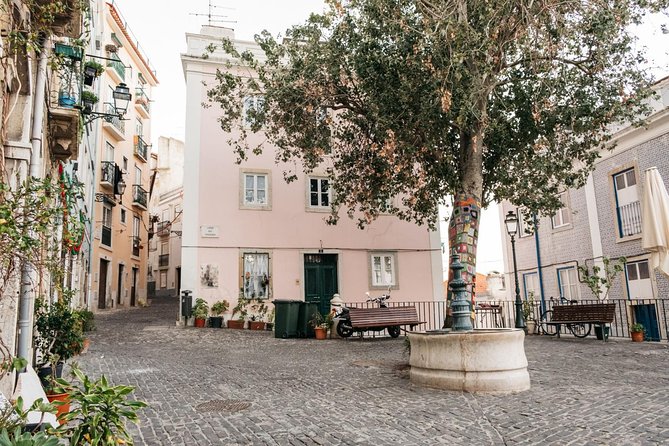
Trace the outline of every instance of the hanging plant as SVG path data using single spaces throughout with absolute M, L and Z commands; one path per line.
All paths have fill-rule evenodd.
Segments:
M 88 60 L 84 65 L 84 71 L 85 75 L 89 75 L 95 77 L 99 77 L 105 71 L 105 67 L 101 64 L 92 60 Z

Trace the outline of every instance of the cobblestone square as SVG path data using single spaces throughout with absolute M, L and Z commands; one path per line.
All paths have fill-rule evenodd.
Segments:
M 532 388 L 528 392 L 504 396 L 477 395 L 420 388 L 411 384 L 408 378 L 408 359 L 402 339 L 380 338 L 318 341 L 314 339 L 274 339 L 272 332 L 253 332 L 248 330 L 176 328 L 174 324 L 178 301 L 158 298 L 147 308 L 116 310 L 96 316 L 97 330 L 91 334 L 91 348 L 77 360 L 84 371 L 91 376 L 107 375 L 113 383 L 137 386 L 135 396 L 151 405 L 141 413 L 141 427 L 132 429 L 137 445 L 611 445 L 669 445 L 669 348 L 665 343 L 632 343 L 627 340 L 601 341 L 564 336 L 560 339 L 537 336 L 525 338 Z

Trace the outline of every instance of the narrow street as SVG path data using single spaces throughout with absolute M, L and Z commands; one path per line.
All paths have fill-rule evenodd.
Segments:
M 403 339 L 358 339 L 317 341 L 313 339 L 275 339 L 271 332 L 253 332 L 248 330 L 176 328 L 174 322 L 177 310 L 177 299 L 154 299 L 150 307 L 115 310 L 96 316 L 97 330 L 90 335 L 91 348 L 78 359 L 83 370 L 91 376 L 107 375 L 113 383 L 137 386 L 135 396 L 151 405 L 141 413 L 140 429 L 132 428 L 137 445 L 450 445 L 563 445 L 568 444 L 657 445 L 669 443 L 669 378 L 666 372 L 669 350 L 666 344 L 648 343 L 634 344 L 626 340 L 601 341 L 564 336 L 560 339 L 532 336 L 525 339 L 533 389 L 527 392 L 508 396 L 474 395 L 414 387 L 409 381 Z

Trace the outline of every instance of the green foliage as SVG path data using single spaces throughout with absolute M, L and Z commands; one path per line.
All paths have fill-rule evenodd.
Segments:
M 199 319 L 206 319 L 209 313 L 209 307 L 205 300 L 201 298 L 197 298 L 193 307 L 192 308 L 192 314 L 194 318 Z
M 0 430 L 7 433 L 6 437 L 11 440 L 25 439 L 16 435 L 16 429 L 21 429 L 27 422 L 28 413 L 33 411 L 47 413 L 56 413 L 56 409 L 53 404 L 44 401 L 40 398 L 34 401 L 30 407 L 24 408 L 22 397 L 18 397 L 16 401 L 13 405 L 9 404 L 3 405 L 0 409 Z M 13 443 L 2 443 L 7 440 L 0 436 L 0 446 L 4 444 L 15 444 Z M 26 440 L 31 437 L 25 437 Z
M 93 92 L 86 90 L 82 92 L 81 97 L 81 101 L 84 102 L 84 101 L 93 103 L 93 104 L 97 103 L 99 99 L 98 98 Z
M 96 76 L 100 76 L 105 71 L 105 67 L 101 64 L 94 60 L 87 60 L 84 65 L 84 67 L 88 67 L 94 69 L 96 74 Z
M 21 427 L 16 427 L 14 430 L 10 431 L 4 428 L 0 434 L 0 446 L 58 446 L 59 440 L 57 437 L 49 435 L 43 432 L 38 432 L 34 434 L 29 432 L 21 433 Z
M 81 308 L 75 311 L 75 312 L 80 322 L 82 331 L 87 332 L 94 331 L 96 328 L 94 319 L 96 315 L 91 311 L 85 308 Z
M 249 303 L 249 300 L 244 298 L 242 293 L 238 298 L 237 305 L 233 309 L 231 319 L 235 319 L 235 315 L 239 313 L 239 320 L 245 320 L 248 314 L 248 310 L 247 307 Z
M 324 315 L 319 312 L 315 312 L 309 322 L 309 323 L 313 328 L 320 327 L 326 329 L 326 330 L 332 327 L 333 323 L 333 314 L 330 312 Z
M 534 314 L 535 304 L 534 293 L 530 291 L 528 294 L 528 298 L 522 302 L 522 308 L 524 319 L 525 321 L 529 321 L 534 320 Z
M 224 299 L 225 300 L 215 302 L 212 306 L 211 309 L 212 314 L 216 316 L 220 315 L 224 313 L 228 310 L 229 306 L 229 302 L 228 301 Z
M 264 301 L 260 299 L 249 299 L 246 305 L 247 309 L 247 314 L 251 321 L 265 321 L 268 312 L 268 308 Z
M 645 327 L 642 325 L 644 324 L 636 323 L 630 327 L 630 332 L 645 332 Z
M 60 426 L 56 431 L 57 435 L 68 438 L 70 446 L 90 445 L 109 446 L 121 444 L 133 445 L 133 441 L 126 428 L 126 422 L 138 423 L 138 411 L 148 405 L 144 402 L 129 400 L 129 395 L 134 391 L 134 387 L 122 385 L 111 386 L 104 375 L 97 380 L 92 380 L 75 367 L 73 373 L 78 383 L 70 383 L 61 379 L 57 380 L 61 386 L 70 388 L 69 395 L 72 405 L 69 413 L 62 416 L 67 423 Z
M 603 300 L 607 300 L 609 291 L 617 275 L 624 270 L 623 269 L 627 258 L 621 257 L 613 261 L 607 257 L 602 258 L 603 268 L 593 264 L 592 271 L 586 265 L 582 266 L 578 266 L 578 270 L 581 276 L 581 279 L 598 299 Z
M 326 13 L 312 16 L 303 24 L 289 29 L 283 42 L 264 32 L 255 37 L 264 54 L 257 59 L 251 51 L 239 52 L 229 40 L 219 45 L 242 69 L 232 70 L 232 63 L 217 72 L 215 83 L 209 86 L 208 99 L 223 109 L 219 118 L 223 131 L 232 132 L 229 142 L 240 162 L 268 147 L 276 147 L 276 160 L 284 166 L 287 181 L 298 178 L 293 166 L 302 166 L 306 172 L 323 165 L 333 182 L 332 223 L 342 208 L 363 227 L 382 212 L 391 212 L 406 220 L 434 224 L 438 205 L 446 196 L 462 193 L 484 204 L 507 199 L 533 213 L 549 214 L 561 206 L 557 195 L 563 188 L 581 186 L 610 137 L 608 129 L 614 124 L 635 120 L 649 109 L 642 102 L 651 96 L 650 78 L 643 69 L 644 56 L 637 51 L 630 28 L 648 12 L 667 6 L 667 0 L 608 1 L 510 0 L 492 2 L 457 0 L 434 2 L 407 0 L 332 0 Z M 245 97 L 263 95 L 265 100 L 253 110 L 244 110 Z M 391 197 L 400 197 L 397 204 L 387 205 Z M 249 138 L 259 131 L 263 138 Z
M 42 297 L 36 299 L 34 319 L 35 329 L 34 343 L 40 353 L 42 366 L 50 361 L 53 369 L 59 361 L 65 361 L 81 352 L 83 345 L 83 333 L 81 320 L 77 312 L 70 307 L 70 299 L 64 295 L 59 301 L 50 303 Z

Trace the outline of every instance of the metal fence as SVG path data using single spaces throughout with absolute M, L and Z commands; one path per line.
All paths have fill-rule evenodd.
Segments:
M 640 309 L 651 322 L 650 326 L 646 327 L 646 339 L 658 341 L 669 339 L 669 299 L 638 299 L 632 300 L 614 299 L 606 302 L 616 304 L 616 313 L 614 321 L 610 326 L 609 337 L 630 338 L 629 326 L 630 322 L 640 322 L 634 316 Z M 475 311 L 474 328 L 515 328 L 515 301 L 498 301 L 496 302 L 484 302 L 477 304 Z M 423 302 L 386 302 L 389 307 L 415 306 L 420 320 L 426 322 L 415 329 L 421 331 L 442 329 L 446 313 L 446 303 L 442 301 L 427 301 Z M 539 327 L 542 312 L 541 303 L 536 301 L 531 312 L 532 318 L 536 324 L 535 334 L 541 334 Z M 371 302 L 350 302 L 346 306 L 362 308 L 375 308 L 378 304 Z M 546 311 L 558 304 L 558 300 L 546 300 Z M 602 303 L 594 300 L 580 300 L 573 305 L 583 304 Z M 368 332 L 364 336 L 384 336 L 386 332 Z M 594 328 L 589 335 L 595 337 Z

